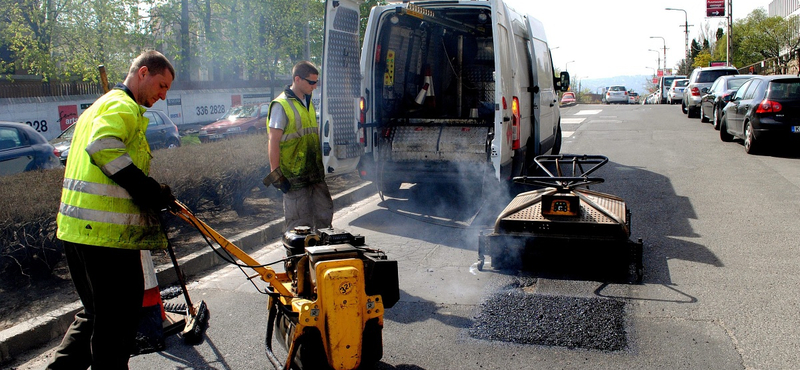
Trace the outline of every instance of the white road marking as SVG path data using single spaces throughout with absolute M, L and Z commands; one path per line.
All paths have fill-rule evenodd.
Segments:
M 562 131 L 562 138 L 567 138 L 571 137 L 574 133 L 574 131 Z
M 603 110 L 601 109 L 599 110 L 583 110 L 579 111 L 576 115 L 592 115 L 600 113 Z
M 562 124 L 579 124 L 583 122 L 587 118 L 562 118 L 561 121 Z

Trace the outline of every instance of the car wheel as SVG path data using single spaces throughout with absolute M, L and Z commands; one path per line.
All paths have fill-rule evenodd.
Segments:
M 178 139 L 174 138 L 170 138 L 167 142 L 165 147 L 169 149 L 173 148 L 180 147 L 180 142 Z
M 721 119 L 720 127 L 719 132 L 720 130 L 720 139 L 724 142 L 729 142 L 733 141 L 733 135 L 729 134 L 727 130 L 727 120 L 725 116 L 724 115 Z
M 745 124 L 745 131 L 744 146 L 746 153 L 751 154 L 757 154 L 760 147 L 757 143 L 754 134 L 754 129 L 753 131 L 752 126 L 749 122 Z
M 701 106 L 700 108 L 698 108 L 701 121 L 701 122 L 705 123 L 710 122 L 709 118 L 707 117 L 702 108 Z
M 688 111 L 685 103 L 682 100 L 681 104 L 681 108 L 683 113 L 686 114 L 688 113 Z
M 719 130 L 720 128 L 720 120 L 721 114 L 720 109 L 715 108 L 714 110 L 713 119 L 713 126 L 715 130 Z
M 697 118 L 699 115 L 696 109 L 694 109 L 691 107 L 687 107 L 687 114 L 688 118 Z

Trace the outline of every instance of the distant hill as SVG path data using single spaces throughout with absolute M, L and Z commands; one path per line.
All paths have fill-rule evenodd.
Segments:
M 613 85 L 624 85 L 629 90 L 633 89 L 633 90 L 641 95 L 648 93 L 648 84 L 652 84 L 652 75 L 634 75 L 630 76 L 619 76 L 607 78 L 588 79 L 582 79 L 579 81 L 571 81 L 573 90 L 578 88 L 576 83 L 580 83 L 581 90 L 588 89 L 593 93 L 599 93 L 601 88 Z

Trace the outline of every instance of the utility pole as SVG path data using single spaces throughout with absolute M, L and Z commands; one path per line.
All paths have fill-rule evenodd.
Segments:
M 727 37 L 726 60 L 726 65 L 731 66 L 731 58 L 732 44 L 731 46 L 732 40 L 732 19 L 733 21 L 732 12 L 732 0 L 728 0 L 727 23 Z
M 688 16 L 687 12 L 683 9 L 671 8 L 665 8 L 665 10 L 671 10 L 680 11 L 684 12 L 685 18 L 685 22 L 684 26 L 685 30 L 685 61 L 684 65 L 687 70 L 687 75 L 689 71 L 689 33 L 688 28 L 694 25 L 688 25 Z
M 664 37 L 656 36 L 652 36 L 649 38 L 659 38 L 662 40 L 663 46 L 663 58 L 664 62 L 663 73 L 665 75 L 667 75 L 667 69 L 666 52 L 667 48 L 666 47 L 665 39 Z

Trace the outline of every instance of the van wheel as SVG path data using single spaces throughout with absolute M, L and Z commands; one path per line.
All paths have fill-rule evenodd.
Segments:
M 556 134 L 555 142 L 551 152 L 552 155 L 556 155 L 560 154 L 560 150 L 562 145 L 562 131 L 559 123 Z

